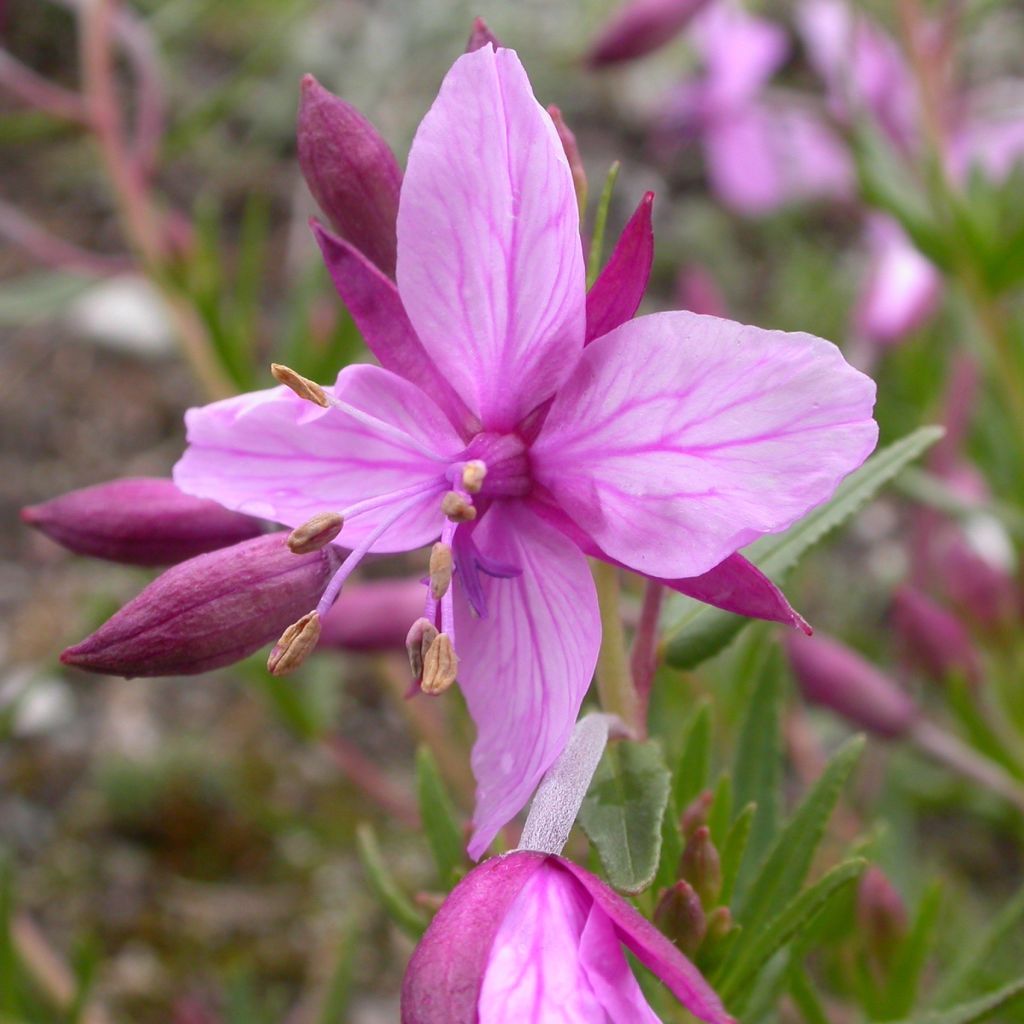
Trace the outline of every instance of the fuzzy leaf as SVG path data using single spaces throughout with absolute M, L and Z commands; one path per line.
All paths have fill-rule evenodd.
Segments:
M 942 427 L 928 426 L 916 430 L 873 455 L 867 462 L 844 480 L 831 500 L 813 511 L 785 532 L 764 537 L 745 549 L 744 555 L 778 584 L 783 582 L 789 571 L 804 554 L 827 534 L 851 518 L 906 466 L 936 442 L 943 434 Z M 673 603 L 683 611 L 667 639 L 666 656 L 668 663 L 680 668 L 692 668 L 724 649 L 750 620 L 680 596 Z
M 670 777 L 659 743 L 623 741 L 611 745 L 606 751 L 599 765 L 578 817 L 579 823 L 598 852 L 610 884 L 622 892 L 636 894 L 648 887 L 654 879 L 660 857 L 662 838 L 662 823 L 669 797 Z

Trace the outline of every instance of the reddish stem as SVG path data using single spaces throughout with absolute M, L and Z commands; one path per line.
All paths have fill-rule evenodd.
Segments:
M 642 605 L 631 652 L 630 666 L 635 688 L 640 705 L 639 723 L 645 728 L 650 694 L 657 665 L 657 651 L 658 629 L 665 587 L 658 581 L 652 579 L 647 581 Z

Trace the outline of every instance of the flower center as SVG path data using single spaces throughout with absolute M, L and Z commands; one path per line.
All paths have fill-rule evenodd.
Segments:
M 532 488 L 531 470 L 527 444 L 516 434 L 504 434 L 481 432 L 472 439 L 464 455 L 465 461 L 481 461 L 487 469 L 479 493 L 482 498 L 522 498 L 529 494 Z

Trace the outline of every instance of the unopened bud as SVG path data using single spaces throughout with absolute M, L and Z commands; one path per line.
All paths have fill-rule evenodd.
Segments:
M 473 494 L 479 493 L 481 489 L 487 473 L 487 466 L 482 460 L 471 460 L 464 465 L 462 473 L 462 483 L 463 487 L 468 493 Z
M 437 542 L 432 546 L 429 562 L 429 574 L 431 594 L 434 600 L 440 600 L 447 592 L 451 582 L 453 571 L 453 560 L 451 547 L 445 543 Z
M 321 549 L 334 540 L 340 532 L 344 524 L 344 519 L 340 514 L 333 512 L 325 512 L 314 516 L 289 534 L 286 544 L 294 554 L 304 554 Z
M 340 235 L 351 243 L 388 276 L 394 278 L 397 247 L 396 224 L 402 173 L 391 149 L 376 129 L 355 107 L 329 92 L 309 74 L 302 79 L 297 126 L 298 158 L 306 183 L 317 202 Z
M 715 908 L 708 914 L 706 938 L 708 942 L 718 943 L 730 934 L 735 926 L 730 908 L 723 905 Z
M 707 919 L 700 898 L 686 881 L 679 881 L 662 893 L 654 911 L 654 923 L 686 956 L 691 957 L 695 954 L 703 941 L 707 930 Z
M 687 840 L 679 865 L 679 874 L 682 879 L 690 883 L 700 898 L 705 909 L 714 907 L 721 892 L 722 874 L 719 854 L 711 838 L 710 830 L 705 824 L 697 828 Z
M 303 616 L 284 631 L 268 657 L 267 668 L 274 676 L 282 676 L 290 673 L 300 667 L 316 646 L 320 635 L 320 620 L 317 611 L 313 610 Z
M 260 535 L 264 531 L 259 520 L 229 510 L 213 501 L 185 494 L 168 478 L 125 478 L 77 490 L 20 511 L 22 520 L 74 553 L 121 563 L 145 566 L 171 565 Z
M 130 677 L 195 674 L 236 662 L 276 639 L 287 626 L 319 601 L 340 559 L 331 547 L 305 555 L 294 555 L 285 544 L 286 535 L 280 531 L 194 558 L 164 572 L 87 639 L 63 652 L 61 661 L 91 671 Z
M 320 647 L 332 647 L 352 651 L 402 651 L 406 642 L 409 622 L 415 620 L 423 611 L 423 585 L 419 579 L 381 579 L 346 583 L 334 603 L 321 619 Z
M 425 618 L 419 618 L 413 624 L 408 631 L 406 638 L 406 648 L 413 677 L 417 681 L 423 679 L 426 654 L 438 636 L 438 631 L 435 625 Z
M 707 824 L 708 816 L 714 797 L 712 791 L 704 790 L 687 806 L 681 817 L 680 825 L 683 836 L 687 839 L 701 826 Z
M 586 212 L 588 192 L 588 182 L 586 172 L 575 135 L 565 121 L 559 107 L 552 104 L 547 107 L 547 111 L 553 122 L 569 166 L 572 178 L 580 216 L 581 220 Z
M 899 893 L 879 867 L 871 864 L 864 873 L 860 881 L 857 897 L 857 918 L 869 949 L 881 960 L 888 960 L 897 945 L 908 932 L 908 917 L 906 907 Z
M 808 701 L 831 709 L 852 724 L 880 736 L 892 738 L 904 735 L 917 718 L 918 712 L 915 703 L 895 683 L 852 650 L 820 633 L 810 638 L 793 632 L 786 634 L 783 641 L 795 677 L 803 695 Z
M 445 691 L 456 681 L 458 662 L 450 637 L 444 633 L 439 633 L 426 651 L 423 658 L 423 672 L 421 688 L 424 693 L 436 695 Z
M 443 514 L 450 520 L 457 523 L 469 522 L 475 519 L 478 511 L 467 497 L 455 491 L 449 491 L 443 497 L 441 507 Z
M 299 374 L 290 368 L 281 364 L 272 363 L 270 368 L 273 376 L 279 383 L 288 387 L 299 397 L 324 408 L 329 407 L 330 402 L 326 392 L 320 385 Z
M 705 5 L 709 0 L 629 0 L 626 5 L 613 17 L 592 47 L 587 59 L 592 68 L 638 58 L 647 55 L 672 40 Z
M 932 678 L 942 682 L 952 676 L 959 676 L 975 686 L 980 682 L 982 673 L 979 656 L 963 624 L 951 613 L 934 602 L 924 594 L 909 586 L 903 586 L 894 594 L 893 611 L 895 626 L 912 660 Z
M 968 621 L 984 630 L 1001 630 L 1012 627 L 1020 615 L 1020 597 L 1014 577 L 996 562 L 987 559 L 978 553 L 962 538 L 954 535 L 943 545 L 936 567 L 943 590 Z
M 495 49 L 501 48 L 501 44 L 498 39 L 489 28 L 481 17 L 475 17 L 465 50 L 466 53 L 470 53 L 490 44 Z

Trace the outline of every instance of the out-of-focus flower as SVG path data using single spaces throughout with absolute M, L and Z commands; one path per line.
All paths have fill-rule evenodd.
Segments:
M 189 447 L 174 471 L 179 487 L 234 509 L 296 527 L 323 511 L 339 512 L 346 522 L 340 538 L 352 549 L 314 610 L 322 618 L 358 562 L 370 551 L 407 551 L 440 539 L 434 553 L 455 572 L 431 577 L 423 618 L 440 631 L 422 656 L 424 690 L 437 693 L 457 677 L 479 732 L 472 759 L 478 787 L 471 853 L 479 857 L 501 827 L 517 813 L 566 742 L 592 674 L 601 638 L 597 602 L 585 555 L 601 557 L 723 606 L 772 608 L 770 617 L 800 624 L 792 612 L 778 608 L 776 589 L 734 552 L 765 533 L 781 529 L 830 496 L 840 479 L 863 461 L 875 444 L 874 383 L 847 365 L 834 345 L 808 335 L 766 331 L 679 311 L 601 325 L 606 333 L 590 342 L 577 204 L 570 170 L 549 114 L 537 104 L 515 52 L 485 46 L 458 59 L 414 138 L 399 208 L 397 290 L 382 274 L 373 279 L 374 303 L 366 339 L 387 368 L 351 365 L 326 389 L 278 372 L 312 402 L 283 387 L 217 403 L 187 413 Z M 348 262 L 352 251 L 329 241 L 324 250 Z
M 891 955 L 895 947 L 908 931 L 908 916 L 904 901 L 882 870 L 875 865 L 871 865 L 864 873 L 859 884 L 857 898 L 857 918 L 867 945 L 873 954 L 882 959 Z
M 785 91 L 765 89 L 768 81 L 785 60 L 789 46 L 783 30 L 769 21 L 750 16 L 735 4 L 720 2 L 704 13 L 693 26 L 692 39 L 705 67 L 701 77 L 680 87 L 665 114 L 657 135 L 662 143 L 698 136 L 702 141 L 711 187 L 720 200 L 733 211 L 749 216 L 761 216 L 789 203 L 822 198 L 843 198 L 852 193 L 853 173 L 845 148 L 815 107 L 813 99 Z
M 131 677 L 196 674 L 238 661 L 277 638 L 281 632 L 319 598 L 337 565 L 338 557 L 331 547 L 300 556 L 289 551 L 285 532 L 258 537 L 187 560 L 167 570 L 88 638 L 63 652 L 62 662 L 91 671 Z
M 352 651 L 367 651 L 404 650 L 410 622 L 421 614 L 423 606 L 423 585 L 418 579 L 385 579 L 359 582 L 344 589 L 323 620 L 320 637 L 320 647 L 335 647 Z
M 895 683 L 859 655 L 837 641 L 817 633 L 813 638 L 793 636 L 785 638 L 784 645 L 796 679 L 803 695 L 809 702 L 829 708 L 854 725 L 886 738 L 894 738 L 906 734 L 918 717 L 917 707 L 908 695 Z
M 688 266 L 681 269 L 677 277 L 675 293 L 677 305 L 681 308 L 700 314 L 724 317 L 727 312 L 725 301 L 716 281 L 708 271 L 698 266 Z
M 42 503 L 22 509 L 22 520 L 72 552 L 111 561 L 142 566 L 170 565 L 259 535 L 263 530 L 259 520 L 228 510 L 216 502 L 185 494 L 168 478 L 127 478 L 72 491 Z
M 980 658 L 964 626 L 957 617 L 914 588 L 904 585 L 896 591 L 893 601 L 894 624 L 912 660 L 932 678 L 942 681 L 956 674 L 972 684 L 980 683 L 982 673 Z
M 623 62 L 647 55 L 669 42 L 681 32 L 698 12 L 708 4 L 709 0 L 630 0 L 605 26 L 591 47 L 586 59 L 591 68 Z
M 388 276 L 394 277 L 396 258 L 396 222 L 402 173 L 389 146 L 369 121 L 350 104 L 329 92 L 309 74 L 302 81 L 297 127 L 298 156 L 303 175 L 312 194 L 337 231 Z
M 455 888 L 431 923 L 407 967 L 402 994 L 402 1024 L 540 1024 L 553 1020 L 596 1021 L 634 1024 L 657 1021 L 628 965 L 623 946 L 653 972 L 696 1019 L 714 1024 L 733 1021 L 699 972 L 669 940 L 595 876 L 561 857 L 528 851 L 518 851 L 489 860 L 475 869 Z

